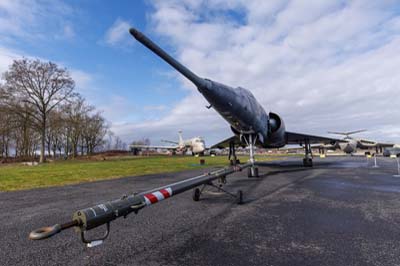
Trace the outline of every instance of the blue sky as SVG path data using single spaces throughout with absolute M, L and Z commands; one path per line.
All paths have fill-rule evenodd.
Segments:
M 119 1 L 117 5 L 111 5 L 105 1 L 15 1 L 19 3 L 13 5 L 10 0 L 10 6 L 1 8 L 0 3 L 0 16 L 6 19 L 10 16 L 21 16 L 16 18 L 21 25 L 19 35 L 7 30 L 0 31 L 0 36 L 6 36 L 0 40 L 0 45 L 14 52 L 19 56 L 36 57 L 56 62 L 70 70 L 77 82 L 77 90 L 83 94 L 89 102 L 96 105 L 100 109 L 106 109 L 104 114 L 109 120 L 128 121 L 138 121 L 159 117 L 159 110 L 166 110 L 186 95 L 185 91 L 179 89 L 176 80 L 172 79 L 165 83 L 167 66 L 155 57 L 149 56 L 148 52 L 137 44 L 128 33 L 128 25 L 133 25 L 144 30 L 148 29 L 146 16 L 151 9 L 151 4 L 140 1 Z M 34 6 L 33 18 L 34 23 L 26 27 L 31 22 L 23 18 L 24 14 L 12 9 L 24 4 Z M 106 106 L 110 101 L 119 102 L 125 107 L 129 106 L 131 114 L 123 110 L 110 112 Z M 123 31 L 111 36 L 106 34 L 122 23 L 126 25 Z M 2 70 L 7 67 L 4 63 Z M 154 39 L 159 40 L 156 34 Z M 56 7 L 61 3 L 62 7 Z
M 193 86 L 130 36 L 128 30 L 131 25 L 137 27 L 198 74 L 234 86 L 249 88 L 267 110 L 277 112 L 284 118 L 287 130 L 326 135 L 328 130 L 347 131 L 365 128 L 369 130 L 360 136 L 385 141 L 400 142 L 400 109 L 398 105 L 400 98 L 400 77 L 397 72 L 400 67 L 400 26 L 399 5 L 397 1 L 309 1 L 273 0 L 269 1 L 175 0 L 118 1 L 114 3 L 102 1 L 1 0 L 0 5 L 0 72 L 5 71 L 12 60 L 23 56 L 53 61 L 68 68 L 76 81 L 77 89 L 92 104 L 101 110 L 110 123 L 113 131 L 127 142 L 149 136 L 154 144 L 165 138 L 176 138 L 176 131 L 183 129 L 185 137 L 204 136 L 209 145 L 231 134 L 228 124 L 218 116 L 214 110 L 203 108 L 207 104 Z

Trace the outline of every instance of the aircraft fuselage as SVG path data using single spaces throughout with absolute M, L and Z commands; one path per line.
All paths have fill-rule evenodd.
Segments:
M 256 100 L 250 91 L 240 87 L 234 88 L 210 80 L 206 80 L 206 86 L 202 87 L 198 87 L 198 89 L 212 106 L 231 126 L 234 133 L 239 134 L 252 134 L 257 135 L 260 139 L 262 143 L 269 138 L 268 131 L 269 117 L 261 105 Z
M 240 87 L 235 88 L 207 79 L 203 79 L 195 74 L 172 57 L 140 32 L 131 27 L 130 32 L 135 38 L 152 51 L 159 56 L 193 83 L 203 95 L 210 104 L 231 126 L 232 131 L 237 135 L 242 136 L 251 136 L 251 139 L 255 139 L 258 145 L 267 148 L 272 148 L 283 147 L 285 144 L 285 129 L 283 121 L 277 114 L 272 114 L 268 115 L 252 94 L 251 92 Z
M 346 139 L 345 138 L 346 142 L 339 143 L 339 146 L 342 151 L 348 154 L 351 154 L 357 151 L 357 146 L 358 142 L 356 140 L 352 139 L 348 138 L 350 139 Z

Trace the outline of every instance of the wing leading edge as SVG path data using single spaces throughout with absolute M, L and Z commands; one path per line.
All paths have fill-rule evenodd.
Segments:
M 154 146 L 148 145 L 130 145 L 131 148 L 146 149 L 172 149 L 172 150 L 180 148 L 177 146 L 156 146 L 152 145 Z
M 325 144 L 333 144 L 337 142 L 343 142 L 343 140 L 339 139 L 326 137 L 318 136 L 307 134 L 291 132 L 286 132 L 285 134 L 286 140 L 286 144 L 304 144 L 305 141 L 307 141 L 311 144 L 318 144 L 316 143 Z
M 325 137 L 299 133 L 291 132 L 286 132 L 285 135 L 285 143 L 288 144 L 303 144 L 307 141 L 311 144 L 333 144 L 337 142 L 342 142 L 344 141 L 339 139 L 333 138 Z M 247 145 L 246 143 L 240 140 L 240 138 L 235 135 L 235 136 L 230 137 L 218 143 L 211 146 L 211 149 L 216 148 L 220 148 L 220 149 L 229 147 L 229 143 L 234 140 L 235 146 L 239 146 L 246 147 Z

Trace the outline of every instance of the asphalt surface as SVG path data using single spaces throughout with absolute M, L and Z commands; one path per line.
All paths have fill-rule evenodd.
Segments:
M 110 235 L 103 245 L 92 248 L 84 247 L 74 230 L 65 231 L 47 240 L 37 241 L 28 240 L 28 232 L 39 227 L 68 221 L 74 211 L 109 200 L 118 198 L 127 193 L 143 191 L 200 174 L 206 170 L 195 170 L 172 174 L 151 175 L 96 182 L 70 186 L 25 191 L 0 193 L 0 265 L 400 265 L 400 177 L 393 176 L 397 171 L 396 159 L 378 158 L 379 168 L 372 168 L 372 162 L 360 157 L 349 157 L 314 159 L 314 168 L 303 168 L 298 157 L 268 164 L 260 168 L 261 177 L 248 179 L 245 170 L 230 177 L 225 189 L 234 192 L 240 189 L 244 191 L 245 204 L 237 205 L 233 199 L 227 195 L 213 192 L 205 194 L 199 202 L 192 201 L 192 190 L 143 209 L 139 213 L 112 222 Z M 101 230 L 95 229 L 90 235 L 102 234 Z

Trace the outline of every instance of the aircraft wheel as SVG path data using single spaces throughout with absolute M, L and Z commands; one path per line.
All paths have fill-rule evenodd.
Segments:
M 237 195 L 237 204 L 243 204 L 243 194 L 242 190 L 238 190 Z
M 248 170 L 248 176 L 249 178 L 253 177 L 257 177 L 259 176 L 258 173 L 258 168 L 254 167 L 249 167 Z
M 258 170 L 258 168 L 254 168 L 254 175 L 255 177 L 259 177 Z
M 313 166 L 312 159 L 308 158 L 304 158 L 303 161 L 303 165 L 306 167 L 312 167 Z
M 199 201 L 201 193 L 200 189 L 198 188 L 196 188 L 193 192 L 193 200 L 195 201 Z

